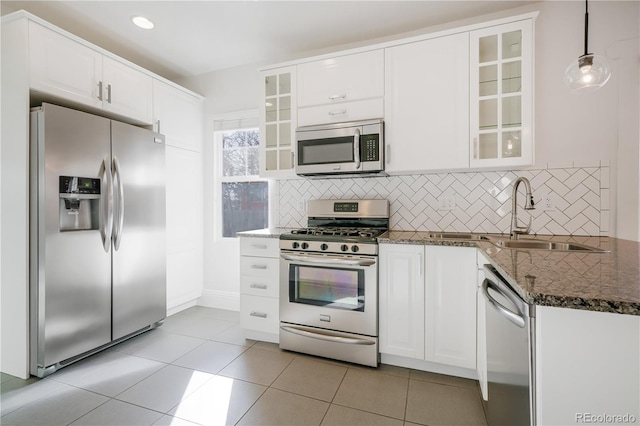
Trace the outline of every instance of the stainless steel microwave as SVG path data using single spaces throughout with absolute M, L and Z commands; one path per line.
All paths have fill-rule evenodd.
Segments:
M 336 175 L 345 174 L 377 174 L 384 171 L 384 120 L 369 120 L 365 121 L 319 125 L 300 127 L 296 129 L 296 155 L 295 168 L 296 174 L 304 176 Z

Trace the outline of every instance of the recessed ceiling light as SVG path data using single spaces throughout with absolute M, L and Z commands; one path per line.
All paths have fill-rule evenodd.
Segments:
M 150 29 L 154 28 L 154 24 L 150 20 L 145 17 L 141 16 L 136 16 L 132 18 L 133 23 L 139 27 L 145 29 Z

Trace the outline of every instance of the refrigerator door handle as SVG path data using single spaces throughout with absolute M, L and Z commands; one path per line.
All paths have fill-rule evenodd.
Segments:
M 117 187 L 117 199 L 115 204 L 117 205 L 116 217 L 114 223 L 114 229 L 113 233 L 114 243 L 114 250 L 118 250 L 120 245 L 123 225 L 124 217 L 124 193 L 120 170 L 120 166 L 118 158 L 114 156 L 113 159 L 114 187 Z
M 106 157 L 102 162 L 100 179 L 101 185 L 101 202 L 102 206 L 100 211 L 101 215 L 101 227 L 100 231 L 103 244 L 104 251 L 108 253 L 111 245 L 113 226 L 113 181 L 109 161 Z

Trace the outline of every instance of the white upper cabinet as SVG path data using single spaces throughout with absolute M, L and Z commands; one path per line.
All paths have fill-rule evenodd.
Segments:
M 386 172 L 399 173 L 443 169 L 469 168 L 469 147 L 468 143 L 469 121 L 469 33 L 461 33 L 392 47 L 385 50 L 385 112 Z
M 382 118 L 383 110 L 384 82 L 384 49 L 380 49 L 366 52 L 342 56 L 299 64 L 297 68 L 298 77 L 298 125 L 303 126 L 307 125 L 350 121 L 363 119 Z
M 381 48 L 376 50 L 305 63 L 298 65 L 298 106 L 302 107 L 341 102 L 347 102 L 369 98 L 380 97 L 384 96 L 384 52 Z
M 104 56 L 102 77 L 103 87 L 103 109 L 112 113 L 138 120 L 144 123 L 150 123 L 152 120 L 152 113 L 153 109 L 152 100 L 152 77 L 110 57 Z
M 116 115 L 128 118 L 142 124 L 150 124 L 152 120 L 152 77 L 122 62 L 118 61 L 72 39 L 30 20 L 29 25 L 29 52 L 30 86 L 32 90 L 73 102 L 104 110 Z
M 471 167 L 483 167 L 528 165 L 533 164 L 533 25 L 532 19 L 514 22 L 470 32 L 470 99 L 471 103 L 470 122 Z
M 202 99 L 162 81 L 153 79 L 153 118 L 154 130 L 165 135 L 167 145 L 198 152 L 202 152 L 203 128 L 203 108 Z
M 102 54 L 96 51 L 34 22 L 29 21 L 29 53 L 30 87 L 34 90 L 98 108 L 102 108 L 102 102 L 99 84 L 102 80 Z
M 296 110 L 296 68 L 293 66 L 264 71 L 260 73 L 260 114 L 259 118 L 260 126 L 260 177 L 283 178 L 294 177 Z

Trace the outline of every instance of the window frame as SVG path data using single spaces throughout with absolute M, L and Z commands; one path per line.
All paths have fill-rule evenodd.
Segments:
M 274 192 L 275 185 L 273 180 L 260 177 L 259 175 L 229 176 L 223 176 L 223 133 L 230 132 L 248 130 L 255 130 L 259 132 L 259 127 L 257 123 L 258 111 L 254 113 L 244 114 L 241 118 L 236 115 L 230 116 L 223 116 L 214 121 L 213 140 L 213 152 L 214 164 L 213 183 L 214 227 L 214 239 L 218 241 L 228 241 L 235 240 L 239 237 L 227 237 L 223 236 L 224 229 L 223 216 L 223 202 L 222 198 L 223 194 L 222 187 L 223 183 L 248 182 L 266 182 L 268 189 L 268 209 L 267 226 L 271 227 L 273 222 Z M 264 143 L 261 139 L 259 143 Z M 257 149 L 260 150 L 260 144 Z

